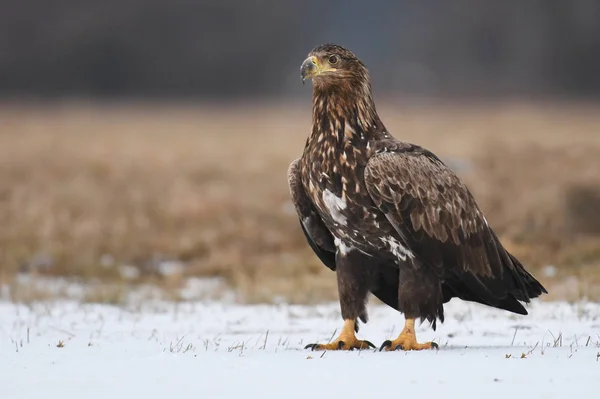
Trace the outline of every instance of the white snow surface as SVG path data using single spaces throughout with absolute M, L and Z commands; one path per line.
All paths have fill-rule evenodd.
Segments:
M 373 350 L 346 352 L 312 352 L 302 348 L 309 342 L 327 342 L 342 324 L 337 303 L 315 306 L 272 305 L 242 305 L 219 302 L 169 303 L 156 301 L 132 307 L 119 307 L 71 302 L 46 302 L 25 306 L 0 301 L 0 397 L 8 399 L 21 398 L 241 398 L 487 398 L 596 398 L 600 388 L 600 305 L 586 302 L 574 304 L 537 302 L 528 308 L 530 316 L 518 316 L 475 304 L 452 300 L 446 307 L 446 322 L 433 331 L 426 322 L 417 328 L 419 341 L 434 340 L 440 344 L 440 350 L 413 352 L 380 352 Z M 379 346 L 384 340 L 396 337 L 404 323 L 400 313 L 381 305 L 371 305 L 369 323 L 361 326 L 358 336 Z

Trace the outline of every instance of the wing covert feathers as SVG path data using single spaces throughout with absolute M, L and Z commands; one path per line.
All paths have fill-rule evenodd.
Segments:
M 465 184 L 433 154 L 417 146 L 396 142 L 391 143 L 381 142 L 377 151 L 366 164 L 364 176 L 367 190 L 374 202 L 383 212 L 416 257 L 411 267 L 432 270 L 447 286 L 445 296 L 451 295 L 499 307 L 519 313 L 527 313 L 517 299 L 526 302 L 546 291 L 523 267 L 519 261 L 505 250 L 492 230 Z

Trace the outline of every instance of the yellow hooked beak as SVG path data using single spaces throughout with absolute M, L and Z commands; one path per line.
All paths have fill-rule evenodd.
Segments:
M 302 82 L 304 83 L 306 79 L 309 79 L 319 74 L 320 72 L 320 68 L 317 57 L 311 56 L 304 61 L 301 66 L 301 74 Z

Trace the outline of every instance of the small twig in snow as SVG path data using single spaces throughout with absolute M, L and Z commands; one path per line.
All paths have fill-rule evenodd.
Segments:
M 533 352 L 537 347 L 539 343 L 539 341 L 534 345 L 535 346 L 528 351 L 529 352 L 523 353 L 522 352 L 521 358 L 525 358 L 533 353 Z
M 514 346 L 514 342 L 517 334 L 518 328 L 518 326 L 516 326 L 515 329 L 511 344 L 511 346 Z
M 76 335 L 70 332 L 60 328 L 52 326 L 49 326 L 49 328 L 53 329 L 59 332 L 69 335 L 71 338 L 76 337 Z
M 260 349 L 265 350 L 266 348 L 269 332 L 269 330 L 267 330 L 265 336 L 264 342 L 262 348 Z
M 328 342 L 329 344 L 333 339 L 333 338 L 335 335 L 337 331 L 337 327 L 336 330 L 335 328 Z
M 562 332 L 557 336 L 559 337 L 555 337 L 553 333 L 549 330 L 548 331 L 552 336 L 554 340 L 553 348 L 554 347 L 558 347 L 558 346 L 562 347 Z
M 180 352 L 181 350 L 181 345 L 180 345 L 185 336 L 185 333 L 176 343 L 174 346 L 171 341 L 170 348 L 170 352 L 173 353 L 174 353 L 177 348 L 177 352 Z

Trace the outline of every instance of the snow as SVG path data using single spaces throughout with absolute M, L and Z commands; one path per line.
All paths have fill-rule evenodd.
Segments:
M 529 307 L 530 315 L 523 317 L 474 304 L 454 300 L 446 306 L 447 321 L 434 332 L 426 322 L 417 328 L 419 341 L 434 340 L 440 344 L 440 351 L 400 352 L 355 351 L 351 352 L 312 352 L 303 348 L 306 343 L 327 341 L 342 324 L 337 303 L 312 306 L 275 305 L 243 305 L 221 302 L 174 303 L 151 301 L 124 307 L 81 303 L 73 301 L 44 302 L 26 306 L 0 301 L 0 385 L 2 398 L 231 398 L 235 397 L 268 398 L 389 398 L 393 397 L 486 398 L 526 397 L 530 398 L 595 397 L 600 386 L 600 305 L 586 302 L 574 304 L 537 302 Z M 402 315 L 382 305 L 371 305 L 369 324 L 362 325 L 358 336 L 379 345 L 386 339 L 396 337 L 403 324 Z

